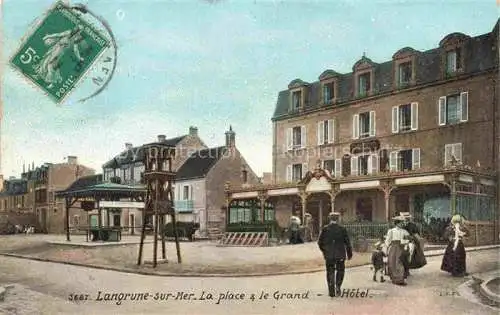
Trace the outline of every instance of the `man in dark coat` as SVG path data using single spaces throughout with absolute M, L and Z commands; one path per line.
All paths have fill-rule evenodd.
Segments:
M 339 296 L 341 295 L 341 287 L 343 282 L 345 267 L 345 263 L 346 257 L 349 261 L 352 257 L 352 247 L 346 229 L 337 223 L 340 216 L 340 213 L 333 212 L 328 215 L 329 220 L 329 224 L 323 227 L 318 240 L 318 245 L 323 254 L 325 260 L 326 268 L 328 289 L 330 297 Z

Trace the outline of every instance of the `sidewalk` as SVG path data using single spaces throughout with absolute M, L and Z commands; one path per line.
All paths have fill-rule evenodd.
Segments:
M 500 305 L 500 267 L 499 269 L 488 272 L 476 274 L 472 276 L 473 279 L 480 283 L 479 288 L 479 292 L 482 296 L 496 305 Z
M 39 314 L 77 314 L 81 312 L 82 307 L 76 304 L 71 304 L 65 300 L 41 293 L 28 289 L 21 285 L 17 284 L 0 286 L 0 292 L 4 292 L 0 297 L 0 314 L 32 315 Z

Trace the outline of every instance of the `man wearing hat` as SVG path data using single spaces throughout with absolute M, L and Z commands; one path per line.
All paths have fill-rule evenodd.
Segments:
M 352 249 L 347 230 L 342 226 L 338 224 L 340 213 L 332 212 L 328 216 L 329 224 L 323 227 L 318 240 L 318 245 L 324 257 L 325 261 L 327 277 L 327 283 L 330 297 L 339 296 L 341 295 L 341 287 L 343 282 L 345 267 L 345 263 L 346 257 L 349 261 L 352 257 Z

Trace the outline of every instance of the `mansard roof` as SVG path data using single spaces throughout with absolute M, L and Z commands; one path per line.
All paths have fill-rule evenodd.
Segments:
M 308 83 L 298 78 L 293 80 L 289 83 L 288 88 L 291 89 L 303 86 L 307 86 L 308 84 Z
M 372 85 L 374 95 L 392 92 L 394 88 L 394 65 L 396 61 L 392 59 L 388 61 L 377 63 L 365 56 L 358 60 L 353 67 L 353 72 L 336 75 L 337 82 L 336 103 L 323 105 L 321 101 L 321 79 L 315 82 L 307 83 L 299 79 L 293 80 L 287 89 L 279 92 L 272 120 L 286 119 L 294 114 L 289 114 L 290 102 L 290 87 L 306 86 L 305 90 L 307 94 L 305 106 L 306 111 L 314 108 L 334 106 L 340 106 L 345 103 L 355 100 L 354 87 L 355 70 L 364 65 L 371 66 L 374 75 Z M 473 37 L 457 33 L 453 33 L 446 36 L 441 43 L 448 41 L 467 38 L 463 44 L 467 52 L 464 73 L 474 73 L 494 69 L 498 66 L 497 55 L 498 51 L 497 44 L 498 21 L 492 32 Z M 395 55 L 404 53 L 415 52 L 414 58 L 415 80 L 416 85 L 422 85 L 442 80 L 441 66 L 442 58 L 442 48 L 438 47 L 424 51 L 419 51 L 409 47 L 405 47 L 397 51 Z M 332 73 L 327 70 L 321 75 Z
M 450 44 L 456 44 L 454 43 L 464 42 L 470 38 L 470 36 L 464 34 L 459 32 L 455 32 L 447 35 L 440 41 L 439 46 L 439 47 L 443 47 Z
M 371 67 L 376 66 L 376 63 L 374 62 L 369 58 L 364 55 L 354 64 L 353 68 L 353 72 L 360 68 Z
M 123 151 L 112 159 L 103 164 L 103 168 L 117 168 L 123 165 L 126 165 L 137 162 L 144 162 L 144 153 L 143 146 L 134 147 Z M 170 145 L 175 146 L 184 139 L 188 135 L 184 135 L 174 138 L 166 139 L 164 143 Z
M 419 52 L 419 51 L 407 46 L 398 50 L 393 56 L 393 57 L 391 58 L 396 59 L 406 56 L 415 54 Z

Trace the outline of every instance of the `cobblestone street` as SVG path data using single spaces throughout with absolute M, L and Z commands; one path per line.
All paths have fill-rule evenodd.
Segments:
M 0 257 L 0 279 L 2 284 L 16 283 L 14 289 L 8 290 L 4 302 L 0 302 L 0 311 L 4 314 L 144 314 L 234 314 L 236 308 L 240 314 L 401 314 L 498 314 L 495 309 L 468 300 L 459 295 L 457 288 L 468 279 L 453 278 L 439 271 L 441 260 L 440 256 L 428 258 L 429 264 L 421 270 L 413 271 L 407 287 L 398 287 L 388 283 L 372 282 L 371 272 L 368 266 L 347 269 L 344 289 L 369 290 L 368 298 L 341 298 L 331 299 L 325 295 L 325 276 L 323 272 L 297 275 L 249 278 L 191 278 L 157 277 L 130 274 L 4 257 Z M 468 253 L 468 269 L 470 274 L 498 268 L 498 249 Z M 149 300 L 133 301 L 127 300 L 117 304 L 116 296 L 114 301 L 105 301 L 108 294 L 121 293 L 149 293 Z M 66 301 L 71 294 L 89 295 L 88 301 L 70 302 Z M 158 300 L 153 299 L 156 293 L 163 293 Z M 182 292 L 182 300 L 174 300 Z M 217 302 L 222 295 L 227 299 Z M 293 299 L 285 293 L 294 293 Z M 243 300 L 239 299 L 242 293 L 246 295 Z M 255 299 L 251 300 L 251 294 L 255 294 Z M 172 294 L 167 301 L 168 292 Z

